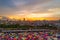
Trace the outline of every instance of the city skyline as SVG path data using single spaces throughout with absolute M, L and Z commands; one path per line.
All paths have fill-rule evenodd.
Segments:
M 28 20 L 45 20 L 43 19 L 48 20 L 56 20 L 60 19 L 60 7 L 59 3 L 60 5 L 60 0 L 0 0 L 0 16 L 5 16 L 10 18 L 13 19 L 13 18 L 17 19 L 21 19 L 26 18 Z

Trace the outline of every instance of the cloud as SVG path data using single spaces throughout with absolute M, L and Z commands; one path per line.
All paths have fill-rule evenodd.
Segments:
M 35 14 L 37 15 L 37 14 L 49 14 L 50 16 L 49 17 L 55 16 L 54 17 L 60 17 L 60 12 L 59 12 L 60 11 L 60 5 L 59 5 L 60 4 L 60 0 L 5 0 L 4 2 L 3 0 L 0 0 L 0 15 L 17 15 L 18 16 L 18 15 L 23 15 L 24 14 L 24 15 Z M 56 9 L 57 8 L 57 9 Z M 50 15 L 51 14 L 51 15 Z
M 48 11 L 53 12 L 51 13 L 53 17 L 60 17 L 60 8 L 54 8 L 52 9 L 48 9 Z
M 52 15 L 50 14 L 44 13 L 46 14 L 30 14 L 25 17 L 31 18 L 35 18 L 46 17 L 50 17 Z M 38 16 L 37 17 L 37 15 L 38 15 Z

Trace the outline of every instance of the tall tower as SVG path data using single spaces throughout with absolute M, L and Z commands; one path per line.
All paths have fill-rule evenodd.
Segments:
M 25 21 L 25 18 L 23 18 L 23 21 Z

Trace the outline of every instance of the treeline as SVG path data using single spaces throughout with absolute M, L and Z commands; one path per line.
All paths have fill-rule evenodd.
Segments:
M 55 29 L 56 31 L 57 27 L 53 26 L 49 26 L 48 24 L 40 26 L 36 26 L 26 25 L 22 25 L 22 26 L 18 24 L 14 24 L 8 25 L 4 24 L 0 24 L 0 28 L 12 28 L 23 29 Z

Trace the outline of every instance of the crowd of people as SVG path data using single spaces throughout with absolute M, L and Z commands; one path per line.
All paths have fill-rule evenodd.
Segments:
M 0 33 L 0 40 L 60 40 L 60 37 L 56 36 L 56 32 L 45 32 L 42 31 L 38 32 L 23 32 L 17 33 L 19 32 L 14 33 L 8 32 L 6 33 L 2 32 L 4 33 Z

